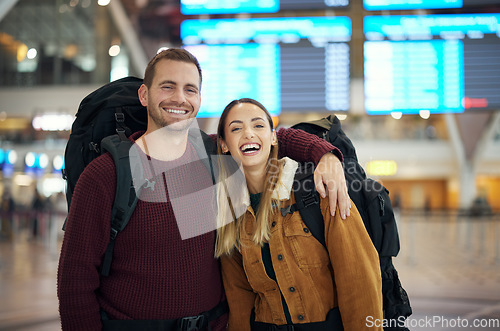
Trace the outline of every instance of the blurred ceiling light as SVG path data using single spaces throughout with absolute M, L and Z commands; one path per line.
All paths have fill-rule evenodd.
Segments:
M 33 167 L 35 165 L 36 157 L 34 153 L 32 152 L 28 152 L 25 157 L 25 165 L 28 167 Z
M 28 50 L 26 55 L 28 59 L 32 60 L 33 59 L 37 56 L 37 50 L 34 48 L 32 48 Z
M 62 169 L 64 165 L 64 159 L 62 155 L 56 155 L 53 160 L 52 164 L 55 170 L 56 169 L 58 171 Z
M 47 154 L 43 153 L 42 153 L 39 155 L 38 164 L 41 169 L 46 169 L 49 163 L 49 158 Z
M 73 59 L 78 53 L 78 46 L 74 44 L 68 44 L 64 49 L 64 57 L 67 59 Z
M 71 129 L 72 124 L 74 120 L 74 116 L 67 114 L 45 114 L 41 115 L 37 115 L 33 118 L 32 123 L 33 128 L 38 131 L 40 130 L 45 131 L 67 131 Z
M 23 43 L 17 40 L 12 36 L 6 33 L 0 32 L 0 46 L 5 46 L 3 51 L 4 51 L 15 56 L 17 56 L 18 52 L 18 48 L 22 45 L 24 45 Z
M 424 119 L 428 119 L 430 116 L 430 111 L 428 110 L 420 110 L 419 113 L 420 117 Z
M 109 49 L 108 54 L 113 57 L 116 56 L 120 54 L 120 46 L 118 45 L 112 45 Z
M 7 162 L 12 165 L 16 163 L 17 159 L 17 152 L 14 150 L 11 150 L 7 151 Z
M 110 1 L 111 0 L 98 0 L 98 5 L 102 6 L 106 6 L 109 5 Z
M 20 44 L 17 49 L 17 61 L 20 62 L 21 62 L 25 59 L 28 52 L 28 47 L 24 44 Z
M 24 174 L 17 174 L 14 178 L 14 183 L 19 186 L 30 186 L 33 181 L 33 179 L 31 176 Z
M 399 119 L 398 120 L 402 118 L 402 112 L 391 112 L 391 116 L 395 119 Z

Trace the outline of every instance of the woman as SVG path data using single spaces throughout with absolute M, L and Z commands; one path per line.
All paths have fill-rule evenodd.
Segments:
M 217 238 L 216 256 L 221 257 L 224 284 L 230 310 L 229 330 L 373 330 L 367 326 L 369 320 L 382 321 L 382 297 L 380 271 L 378 256 L 356 209 L 352 207 L 351 216 L 342 221 L 337 211 L 333 217 L 328 211 L 328 198 L 322 198 L 320 204 L 325 224 L 326 248 L 312 236 L 297 212 L 283 216 L 279 211 L 295 202 L 291 189 L 298 164 L 289 158 L 277 159 L 277 141 L 271 116 L 262 104 L 252 99 L 245 98 L 231 102 L 225 109 L 221 117 L 217 131 L 220 169 L 220 183 L 225 183 L 234 171 L 234 160 L 238 163 L 244 173 L 250 201 L 242 201 L 247 208 L 240 217 L 235 211 L 241 209 L 241 203 L 231 198 L 220 184 L 218 193 L 219 223 Z

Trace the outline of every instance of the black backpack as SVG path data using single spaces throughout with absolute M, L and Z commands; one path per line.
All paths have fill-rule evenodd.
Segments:
M 100 155 L 106 152 L 110 153 L 115 164 L 117 179 L 117 186 L 112 213 L 110 239 L 101 268 L 101 274 L 105 276 L 109 275 L 116 235 L 125 228 L 134 210 L 138 200 L 137 192 L 148 185 L 148 181 L 142 181 L 143 185 L 138 188 L 134 187 L 134 180 L 130 167 L 129 152 L 134 143 L 127 138 L 134 132 L 147 130 L 147 109 L 139 102 L 138 91 L 143 81 L 135 77 L 126 77 L 107 84 L 99 88 L 88 95 L 81 101 L 65 151 L 65 168 L 63 172 L 63 177 L 67 183 L 66 199 L 69 210 L 74 189 L 80 175 L 88 164 Z M 191 130 L 188 137 L 200 157 L 207 154 L 215 154 L 214 144 L 210 137 L 202 131 Z M 215 175 L 208 158 L 200 158 L 211 172 L 213 180 Z M 142 169 L 134 170 L 134 176 L 142 176 Z
M 300 129 L 318 136 L 328 141 L 343 152 L 345 177 L 348 188 L 349 196 L 356 206 L 362 218 L 368 233 L 379 255 L 382 278 L 384 317 L 398 323 L 402 327 L 386 328 L 384 330 L 407 330 L 403 325 L 405 319 L 412 314 L 412 311 L 406 291 L 402 287 L 396 270 L 392 262 L 392 257 L 397 256 L 400 246 L 398 232 L 388 190 L 378 182 L 368 177 L 358 161 L 355 149 L 352 143 L 343 131 L 339 120 L 335 115 L 331 115 L 316 121 L 298 123 L 292 128 Z M 303 220 L 317 240 L 325 246 L 324 229 L 324 223 L 319 204 L 319 195 L 315 190 L 314 181 L 307 178 L 313 175 L 314 169 L 303 164 L 296 174 L 294 192 L 296 203 L 292 206 L 282 211 L 283 214 L 298 210 Z

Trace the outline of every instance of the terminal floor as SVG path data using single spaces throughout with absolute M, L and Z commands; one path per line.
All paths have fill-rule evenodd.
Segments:
M 399 229 L 401 244 L 401 252 L 394 261 L 402 283 L 409 295 L 414 314 L 406 321 L 411 330 L 500 330 L 498 324 L 500 320 L 500 217 L 476 219 L 441 215 L 403 215 L 399 218 Z M 0 330 L 33 331 L 45 331 L 60 330 L 56 292 L 56 277 L 60 240 L 55 241 L 44 237 L 36 239 L 30 238 L 26 231 L 18 231 L 13 238 L 0 238 Z M 479 327 L 471 327 L 474 321 L 483 324 Z

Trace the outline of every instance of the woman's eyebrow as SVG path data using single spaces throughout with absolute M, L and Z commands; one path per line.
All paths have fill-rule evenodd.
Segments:
M 259 117 L 255 117 L 254 119 L 253 117 L 251 121 L 254 122 L 252 121 L 256 121 L 260 120 L 265 121 L 263 118 Z
M 228 124 L 229 126 L 233 124 L 237 124 L 235 123 L 239 124 L 244 123 L 240 120 L 234 120 L 232 121 Z
M 240 120 L 239 120 L 235 120 L 231 121 L 228 125 L 237 124 L 235 123 L 240 124 L 244 122 Z M 265 121 L 263 118 L 259 117 L 256 117 L 251 119 L 251 122 L 258 121 L 258 120 Z

